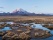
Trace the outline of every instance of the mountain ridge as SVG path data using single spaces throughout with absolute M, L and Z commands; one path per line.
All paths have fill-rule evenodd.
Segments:
M 45 13 L 41 14 L 31 13 L 24 10 L 20 8 L 18 9 L 17 9 L 10 13 L 8 12 L 9 13 L 2 12 L 4 13 L 0 13 L 0 16 L 53 16 L 53 15 L 47 14 L 43 14 Z

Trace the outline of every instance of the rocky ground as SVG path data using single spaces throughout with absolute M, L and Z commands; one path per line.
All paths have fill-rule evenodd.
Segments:
M 45 38 L 51 36 L 51 35 L 48 31 L 40 29 L 34 28 L 33 28 L 29 26 L 17 25 L 17 27 L 15 27 L 11 26 L 12 30 L 6 31 L 7 32 L 0 31 L 0 35 L 2 35 L 2 39 L 5 40 L 30 40 L 32 38 Z
M 53 24 L 46 24 L 42 25 L 42 26 L 47 28 L 53 30 Z
M 45 24 L 53 24 L 53 16 L 46 16 L 48 17 L 44 16 L 7 16 L 3 17 L 5 16 L 0 16 L 0 22 L 7 22 L 5 21 L 9 22 L 7 21 L 12 21 L 16 24 L 12 24 L 10 25 L 5 23 L 0 25 L 0 29 L 4 28 L 6 26 L 11 26 L 9 27 L 13 30 L 5 31 L 5 32 L 1 30 L 0 31 L 0 35 L 1 35 L 3 40 L 30 40 L 32 38 L 45 38 L 51 36 L 51 35 L 48 31 L 40 29 L 34 28 L 29 27 L 31 26 L 25 26 L 18 24 L 15 23 L 29 23 L 35 22 L 33 23 L 39 24 L 40 22 L 40 24 L 44 23 L 44 25 L 42 26 L 49 28 L 49 29 L 53 29 L 53 26 L 49 26 Z M 30 24 L 30 25 L 31 25 L 32 24 Z

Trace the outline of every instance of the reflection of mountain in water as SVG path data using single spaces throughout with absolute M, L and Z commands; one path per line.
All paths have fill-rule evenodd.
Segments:
M 0 16 L 52 16 L 48 14 L 37 14 L 28 12 L 22 9 L 17 9 L 15 10 L 11 13 L 7 12 L 9 13 L 2 12 L 4 13 L 0 13 Z

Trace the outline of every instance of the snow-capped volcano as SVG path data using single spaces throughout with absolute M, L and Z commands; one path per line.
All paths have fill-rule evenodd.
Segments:
M 36 15 L 33 13 L 31 13 L 24 10 L 20 8 L 17 9 L 12 12 L 13 15 L 26 15 L 24 16 L 29 15 Z
M 51 16 L 51 15 L 41 14 L 37 14 L 28 12 L 20 8 L 17 8 L 17 9 L 10 13 L 8 11 L 7 13 L 5 12 L 1 13 L 3 11 L 0 11 L 0 17 L 1 16 L 38 16 L 36 15 L 41 16 Z M 52 15 L 52 16 L 53 16 L 53 15 Z
M 18 12 L 28 12 L 20 8 L 17 8 L 17 9 L 13 11 L 13 13 Z

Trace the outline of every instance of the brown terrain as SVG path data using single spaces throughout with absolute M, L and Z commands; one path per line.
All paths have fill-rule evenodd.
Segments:
M 11 27 L 12 30 L 6 31 L 6 32 L 0 31 L 0 34 L 2 37 L 3 40 L 30 40 L 31 38 L 45 38 L 51 36 L 50 32 L 46 30 L 38 29 L 37 28 L 33 28 L 29 26 L 24 26 L 24 25 L 16 24 L 16 23 L 20 23 L 21 22 L 21 23 L 31 23 L 34 22 L 34 23 L 40 23 L 41 24 L 43 23 L 44 25 L 41 26 L 43 26 L 46 27 L 47 26 L 47 28 L 50 28 L 50 26 L 48 26 L 44 24 L 52 24 L 53 23 L 53 16 L 0 16 L 0 22 L 12 21 L 15 22 L 15 24 L 6 24 L 6 23 L 3 24 L 0 24 L 0 28 L 6 27 L 5 26 L 8 26 Z M 52 26 L 51 27 L 52 27 Z
M 9 21 L 22 22 L 30 22 L 43 23 L 53 23 L 53 16 L 0 16 L 0 21 Z

